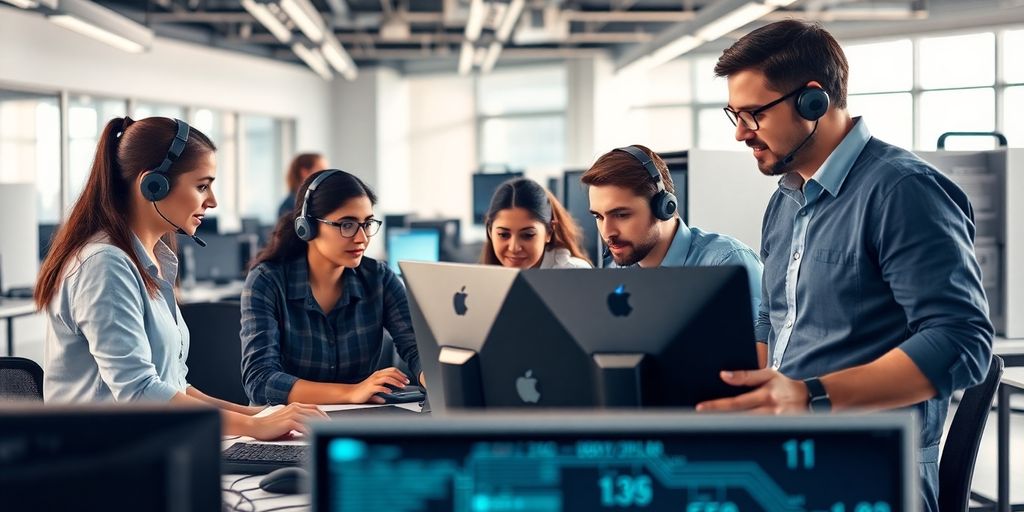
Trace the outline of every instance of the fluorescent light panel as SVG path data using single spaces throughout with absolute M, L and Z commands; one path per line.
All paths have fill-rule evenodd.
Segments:
M 472 69 L 474 58 L 475 49 L 473 44 L 468 41 L 463 41 L 461 47 L 458 65 L 458 73 L 461 75 L 468 75 Z
M 330 35 L 325 40 L 321 48 L 322 53 L 327 62 L 338 72 L 342 74 L 347 80 L 352 81 L 356 79 L 357 75 L 357 68 L 351 57 L 334 35 Z
M 512 0 L 506 10 L 505 16 L 500 24 L 496 34 L 497 39 L 503 43 L 507 42 L 513 31 L 525 5 L 525 0 Z
M 281 0 L 280 5 L 300 30 L 312 41 L 319 44 L 324 40 L 324 36 L 326 29 L 323 19 L 320 14 L 313 5 L 309 3 L 309 0 Z
M 245 9 L 248 12 L 276 38 L 282 43 L 287 44 L 291 41 L 292 35 L 291 31 L 271 12 L 265 4 L 256 2 L 255 0 L 241 0 L 241 4 Z
M 33 9 L 38 7 L 38 3 L 33 0 L 2 0 L 5 2 L 20 8 L 25 9 Z
M 152 30 L 114 11 L 85 0 L 61 0 L 57 12 L 48 16 L 49 20 L 58 25 L 128 52 L 139 53 L 149 49 L 154 38 Z
M 310 49 L 300 43 L 294 43 L 291 48 L 293 52 L 315 72 L 325 80 L 331 80 L 333 76 L 323 56 L 318 49 Z
M 751 2 L 745 4 L 700 28 L 695 32 L 695 36 L 706 41 L 713 41 L 732 31 L 744 26 L 760 18 L 776 9 L 776 6 L 763 4 L 758 2 Z
M 481 64 L 481 72 L 488 73 L 492 70 L 496 63 L 502 49 L 502 44 L 494 40 L 489 46 Z
M 645 64 L 653 68 L 668 62 L 696 48 L 705 42 L 704 40 L 690 35 L 685 35 L 652 52 L 649 57 L 650 61 Z
M 483 0 L 471 0 L 469 13 L 464 33 L 467 40 L 474 42 L 479 38 L 482 31 L 485 14 L 485 6 Z

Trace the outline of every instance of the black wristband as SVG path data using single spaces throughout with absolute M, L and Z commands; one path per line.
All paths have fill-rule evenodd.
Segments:
M 808 409 L 813 412 L 827 412 L 831 411 L 832 407 L 831 401 L 826 389 L 821 382 L 819 378 L 815 377 L 804 380 L 808 393 Z

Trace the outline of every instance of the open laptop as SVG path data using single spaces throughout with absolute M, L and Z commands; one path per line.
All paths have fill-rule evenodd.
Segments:
M 313 511 L 342 512 L 374 510 L 577 511 L 611 510 L 680 511 L 918 511 L 919 503 L 915 424 L 912 414 L 767 416 L 705 415 L 645 411 L 628 413 L 488 413 L 399 422 L 380 419 L 314 424 L 313 429 Z

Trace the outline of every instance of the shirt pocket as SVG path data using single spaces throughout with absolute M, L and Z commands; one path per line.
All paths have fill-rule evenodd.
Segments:
M 818 248 L 813 253 L 813 258 L 817 261 L 831 265 L 852 266 L 856 265 L 857 260 L 857 256 L 855 252 L 836 249 L 822 248 Z

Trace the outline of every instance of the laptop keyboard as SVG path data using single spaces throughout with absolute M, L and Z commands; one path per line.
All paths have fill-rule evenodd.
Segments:
M 222 452 L 222 460 L 224 472 L 229 473 L 253 474 L 267 472 L 283 467 L 305 465 L 309 458 L 309 446 L 303 445 L 289 445 L 237 442 Z

